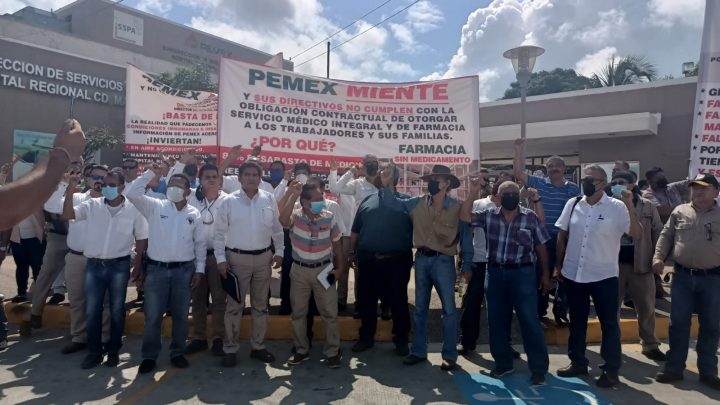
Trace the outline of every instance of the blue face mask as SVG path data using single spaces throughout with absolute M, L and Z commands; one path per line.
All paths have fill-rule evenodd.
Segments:
M 283 179 L 284 175 L 283 171 L 270 170 L 270 177 L 272 182 L 279 182 Z
M 322 211 L 325 207 L 325 201 L 316 201 L 318 202 L 313 201 L 312 203 L 311 201 L 311 210 L 314 214 L 318 214 L 322 212 Z
M 114 200 L 119 196 L 118 189 L 117 187 L 104 186 L 101 190 L 102 194 L 104 198 L 110 201 Z
M 611 187 L 611 191 L 614 198 L 620 199 L 622 190 L 623 190 L 627 189 L 625 185 L 618 184 L 616 185 L 612 185 Z

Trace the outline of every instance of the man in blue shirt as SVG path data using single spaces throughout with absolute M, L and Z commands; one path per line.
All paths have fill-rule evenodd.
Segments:
M 558 156 L 552 156 L 546 160 L 546 165 L 548 177 L 544 178 L 529 175 L 523 171 L 524 165 L 522 161 L 523 139 L 517 139 L 514 144 L 515 151 L 513 163 L 513 171 L 518 182 L 527 187 L 536 189 L 540 196 L 545 215 L 545 225 L 551 238 L 547 243 L 549 267 L 554 270 L 556 262 L 556 243 L 559 230 L 555 225 L 567 201 L 580 195 L 580 189 L 578 185 L 565 179 L 564 175 L 566 168 L 564 160 Z M 558 325 L 568 324 L 567 313 L 567 306 L 565 296 L 564 285 L 560 284 L 555 294 L 553 305 L 553 314 Z M 538 295 L 538 314 L 541 320 L 546 314 L 548 305 L 548 295 Z

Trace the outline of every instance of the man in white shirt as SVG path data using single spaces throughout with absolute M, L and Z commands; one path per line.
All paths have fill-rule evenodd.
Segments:
M 88 189 L 84 192 L 77 192 L 77 184 L 71 187 L 65 182 L 60 183 L 58 188 L 45 205 L 45 209 L 48 214 L 46 218 L 52 227 L 48 237 L 48 242 L 42 268 L 36 284 L 33 289 L 31 319 L 34 328 L 41 326 L 41 320 L 46 294 L 51 285 L 64 268 L 70 304 L 71 334 L 71 342 L 62 349 L 63 354 L 73 353 L 87 348 L 86 319 L 86 298 L 84 284 L 85 277 L 86 259 L 83 253 L 86 240 L 86 221 L 72 221 L 68 222 L 62 218 L 64 200 L 69 198 L 73 206 L 77 205 L 88 199 L 102 197 L 101 188 L 103 179 L 108 172 L 107 166 L 93 165 L 85 179 Z M 67 237 L 58 238 L 60 231 L 65 226 Z M 80 171 L 75 169 L 71 174 L 76 174 Z
M 568 353 L 571 364 L 556 373 L 561 377 L 571 377 L 588 374 L 588 361 L 586 355 L 586 333 L 590 299 L 591 297 L 602 328 L 602 345 L 601 356 L 606 363 L 599 367 L 604 371 L 595 383 L 600 387 L 612 387 L 618 383 L 618 371 L 621 365 L 621 345 L 618 313 L 619 309 L 619 270 L 618 259 L 622 235 L 627 233 L 635 240 L 642 238 L 642 225 L 638 222 L 630 190 L 622 190 L 621 201 L 608 197 L 604 190 L 608 182 L 606 172 L 598 165 L 588 165 L 584 170 L 582 185 L 583 197 L 570 199 L 566 204 L 556 224 L 558 228 L 556 277 L 566 284 L 570 322 Z
M 213 354 L 217 356 L 223 356 L 223 338 L 225 334 L 224 319 L 226 304 L 226 293 L 222 286 L 213 248 L 213 240 L 215 228 L 215 220 L 219 208 L 227 195 L 220 188 L 220 177 L 218 168 L 211 164 L 205 164 L 199 172 L 200 187 L 189 196 L 188 203 L 200 211 L 201 218 L 206 237 L 207 253 L 205 271 L 205 278 L 192 289 L 192 306 L 193 326 L 192 339 L 185 350 L 188 355 L 208 349 L 207 334 L 208 292 L 212 301 L 211 309 L 213 326 L 212 349 Z
M 230 297 L 227 302 L 225 316 L 225 324 L 226 336 L 224 348 L 225 356 L 222 362 L 223 367 L 234 367 L 237 361 L 236 354 L 239 349 L 240 323 L 245 303 L 245 296 L 249 291 L 251 300 L 252 332 L 250 340 L 252 358 L 268 363 L 274 362 L 274 356 L 266 350 L 264 340 L 267 326 L 268 302 L 271 274 L 271 263 L 277 267 L 281 265 L 284 248 L 283 231 L 279 221 L 279 211 L 277 203 L 272 194 L 259 189 L 263 169 L 256 162 L 244 162 L 239 169 L 239 178 L 242 185 L 241 189 L 228 195 L 219 209 L 215 219 L 214 251 L 220 276 L 226 277 L 229 270 L 239 279 L 241 303 Z M 275 257 L 271 250 L 271 245 L 274 245 Z
M 64 202 L 63 219 L 84 221 L 87 235 L 84 252 L 87 262 L 85 273 L 85 283 L 88 353 L 80 366 L 84 369 L 94 368 L 103 361 L 102 331 L 103 303 L 107 294 L 109 298 L 110 318 L 110 336 L 104 349 L 108 352 L 106 367 L 116 367 L 119 362 L 119 349 L 121 348 L 125 322 L 125 301 L 130 274 L 131 258 L 134 241 L 138 242 L 137 252 L 141 257 L 147 244 L 148 234 L 148 223 L 140 213 L 122 194 L 125 184 L 124 174 L 119 169 L 106 174 L 102 182 L 102 194 L 104 198 L 93 198 L 76 205 L 67 197 Z M 69 188 L 75 188 L 80 179 L 76 174 L 70 177 Z
M 172 315 L 172 341 L 170 347 L 170 356 L 172 365 L 177 368 L 186 368 L 189 364 L 185 357 L 186 341 L 188 334 L 188 314 L 192 287 L 197 285 L 204 276 L 206 256 L 206 231 L 203 227 L 199 211 L 187 203 L 187 198 L 191 192 L 189 179 L 181 174 L 174 174 L 168 179 L 167 200 L 162 200 L 145 195 L 146 186 L 152 178 L 161 176 L 161 170 L 157 164 L 153 164 L 152 168 L 139 177 L 126 192 L 127 197 L 149 222 L 149 241 L 147 253 L 147 265 L 145 271 L 134 276 L 143 283 L 145 320 L 142 353 L 143 360 L 139 368 L 139 373 L 148 373 L 155 369 L 156 361 L 161 349 L 161 326 L 163 315 L 169 308 Z

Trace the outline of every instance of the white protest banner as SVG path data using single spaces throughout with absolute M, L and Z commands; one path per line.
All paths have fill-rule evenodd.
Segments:
M 720 2 L 713 0 L 706 0 L 705 18 L 701 51 L 699 62 L 699 73 L 697 85 L 695 110 L 691 143 L 689 175 L 692 179 L 699 173 L 708 173 L 720 177 L 720 138 Z
M 225 157 L 231 146 L 241 144 L 246 156 L 257 144 L 264 148 L 259 160 L 266 165 L 278 159 L 290 165 L 304 161 L 317 171 L 328 171 L 329 160 L 336 160 L 342 168 L 360 162 L 364 154 L 373 154 L 382 159 L 392 159 L 397 165 L 414 165 L 413 174 L 421 175 L 430 170 L 433 164 L 464 167 L 462 175 L 467 173 L 467 167 L 479 159 L 479 111 L 478 80 L 477 76 L 435 81 L 407 83 L 370 83 L 342 81 L 308 76 L 222 57 L 220 65 L 220 89 L 219 132 L 221 157 Z
M 125 146 L 125 155 L 143 162 L 157 158 L 160 151 L 164 150 L 171 154 L 180 154 L 193 147 L 199 154 L 217 154 L 217 115 L 218 95 L 210 92 L 176 89 L 162 83 L 152 76 L 131 65 L 127 65 L 126 95 Z

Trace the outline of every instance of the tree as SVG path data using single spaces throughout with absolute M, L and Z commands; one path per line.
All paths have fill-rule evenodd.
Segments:
M 191 68 L 180 68 L 173 73 L 165 72 L 157 76 L 158 79 L 164 83 L 174 88 L 186 90 L 207 91 L 217 93 L 218 89 L 217 83 L 212 80 L 210 72 L 204 65 L 196 65 Z
M 85 130 L 86 142 L 85 149 L 83 153 L 83 160 L 87 160 L 102 148 L 112 148 L 118 145 L 124 144 L 124 134 L 117 134 L 107 127 L 90 127 L 86 132 Z
M 606 87 L 637 83 L 648 81 L 653 81 L 658 79 L 657 67 L 643 56 L 635 55 L 628 55 L 622 59 L 613 54 L 600 71 L 595 73 L 592 78 L 596 87 Z
M 699 63 L 695 63 L 693 69 L 684 73 L 684 76 L 687 77 L 691 77 L 698 76 L 699 74 Z
M 528 96 L 536 95 L 556 93 L 597 87 L 593 81 L 589 78 L 578 74 L 572 69 L 567 69 L 557 68 L 551 71 L 540 71 L 532 74 L 528 84 Z M 504 94 L 503 99 L 520 98 L 520 90 L 518 82 L 514 80 Z

